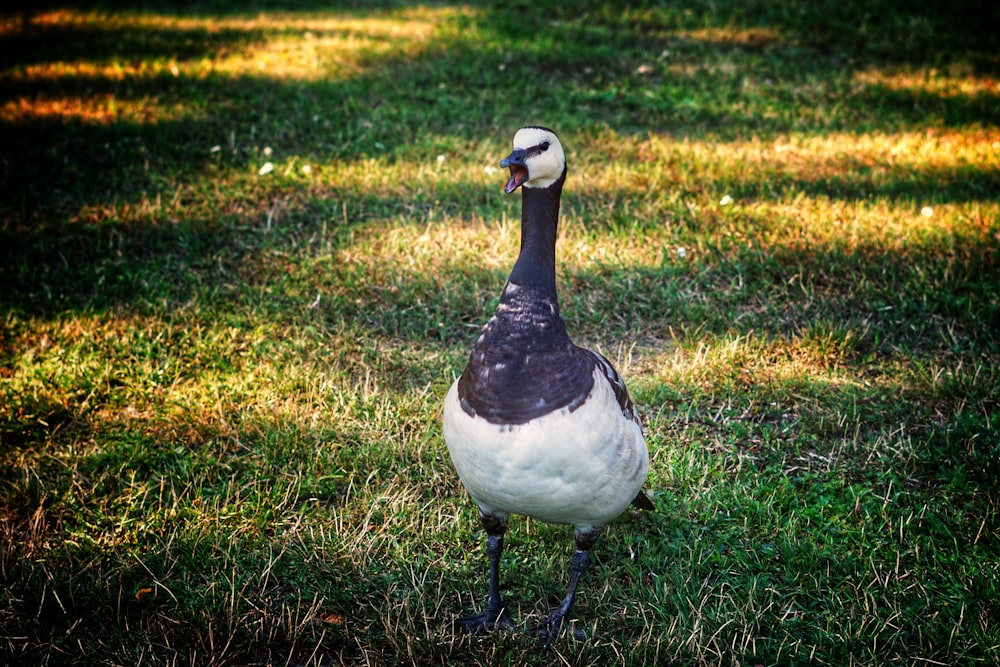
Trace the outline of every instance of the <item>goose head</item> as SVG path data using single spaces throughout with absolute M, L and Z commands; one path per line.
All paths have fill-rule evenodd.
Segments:
M 553 131 L 542 127 L 530 126 L 519 129 L 513 138 L 513 151 L 500 162 L 500 166 L 510 170 L 510 177 L 504 189 L 507 194 L 513 193 L 520 185 L 526 188 L 546 188 L 563 179 L 566 172 L 566 161 L 564 152 L 557 136 Z

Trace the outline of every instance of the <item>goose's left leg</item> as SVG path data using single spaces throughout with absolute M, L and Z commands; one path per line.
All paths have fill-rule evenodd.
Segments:
M 571 578 L 565 596 L 560 605 L 549 614 L 547 621 L 537 627 L 537 634 L 543 649 L 548 649 L 556 639 L 565 618 L 570 612 L 575 601 L 575 597 L 580 579 L 589 566 L 589 553 L 597 541 L 601 528 L 596 527 L 586 532 L 576 531 L 574 537 L 575 550 L 571 562 Z

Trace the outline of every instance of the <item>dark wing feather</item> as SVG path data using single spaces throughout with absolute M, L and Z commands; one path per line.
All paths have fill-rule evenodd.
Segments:
M 654 511 L 656 509 L 653 503 L 644 492 L 640 490 L 636 498 L 632 500 L 632 505 L 638 509 L 650 511 Z
M 582 347 L 576 347 L 582 354 L 590 358 L 612 387 L 624 415 L 642 427 L 642 423 L 638 412 L 630 397 L 623 379 L 608 359 L 599 353 Z

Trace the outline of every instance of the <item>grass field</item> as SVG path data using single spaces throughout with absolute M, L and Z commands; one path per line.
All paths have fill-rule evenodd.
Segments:
M 742 1 L 650 3 L 450 3 L 188 2 L 180 10 L 149 0 L 92 4 L 29 3 L 0 15 L 0 663 L 24 665 L 998 665 L 1000 656 L 1000 10 L 971 0 L 923 3 Z M 517 127 L 543 123 L 559 131 L 570 157 L 559 249 L 560 299 L 572 336 L 617 361 L 644 416 L 653 463 L 647 487 L 658 511 L 625 514 L 600 542 L 574 611 L 578 632 L 566 631 L 546 655 L 527 634 L 459 635 L 451 621 L 482 605 L 486 589 L 482 531 L 447 457 L 440 430 L 441 401 L 500 292 L 518 245 L 519 197 L 504 197 L 498 165 Z M 563 595 L 571 550 L 570 529 L 516 519 L 508 536 L 503 580 L 520 626 L 536 622 Z

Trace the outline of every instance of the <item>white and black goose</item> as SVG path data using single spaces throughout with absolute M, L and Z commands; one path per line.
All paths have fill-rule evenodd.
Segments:
M 569 586 L 561 604 L 537 630 L 543 646 L 550 647 L 574 602 L 577 587 L 603 526 L 624 512 L 629 505 L 653 509 L 641 488 L 647 476 L 649 458 L 639 417 L 620 375 L 603 355 L 571 343 L 558 307 L 555 273 L 555 249 L 561 192 L 566 178 L 566 156 L 555 132 L 542 127 L 524 127 L 515 134 L 512 153 L 499 164 L 511 171 L 505 190 L 509 194 L 522 187 L 521 248 L 493 318 L 482 329 L 463 374 L 453 384 L 444 402 L 443 432 L 450 455 L 462 483 L 477 504 L 486 533 L 489 565 L 489 595 L 486 607 L 480 614 L 458 620 L 462 628 L 475 633 L 492 628 L 513 626 L 499 588 L 499 565 L 509 514 L 522 514 L 547 523 L 571 524 L 576 528 Z

